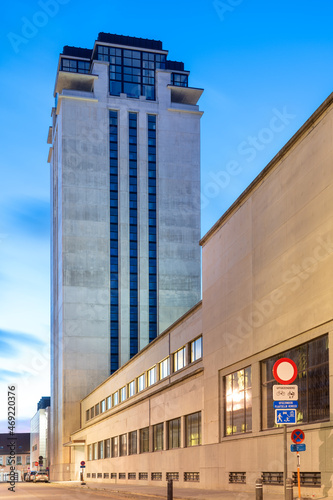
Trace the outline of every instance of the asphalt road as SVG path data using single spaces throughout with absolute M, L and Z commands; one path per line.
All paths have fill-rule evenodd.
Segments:
M 100 491 L 94 491 L 86 489 L 80 489 L 53 484 L 43 483 L 16 483 L 14 492 L 8 490 L 9 484 L 7 483 L 0 483 L 0 500 L 6 499 L 19 500 L 87 500 L 101 500 L 107 498 L 111 500 L 125 500 L 129 499 L 136 500 L 147 500 L 147 496 L 143 496 L 124 492 Z M 150 500 L 161 500 L 161 497 L 150 496 Z

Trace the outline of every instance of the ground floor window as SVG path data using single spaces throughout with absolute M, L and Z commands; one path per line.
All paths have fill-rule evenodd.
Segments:
M 140 429 L 140 453 L 150 452 L 149 451 L 149 429 L 147 426 L 146 428 Z
M 248 432 L 252 430 L 252 390 L 251 367 L 247 367 L 247 368 L 239 370 L 228 375 L 224 378 L 225 410 L 225 434 L 226 436 L 244 432 Z
M 186 434 L 186 445 L 187 447 L 199 445 L 201 444 L 201 412 L 197 412 L 186 416 L 185 418 Z
M 136 454 L 137 452 L 137 431 L 134 431 L 129 433 L 129 455 Z
M 167 425 L 168 427 L 168 447 L 169 449 L 178 448 L 181 446 L 181 419 L 179 418 L 175 418 L 177 419 L 170 420 Z
M 162 423 L 158 424 L 153 426 L 153 437 L 154 451 L 158 451 L 163 450 L 163 442 L 164 434 L 163 432 L 164 424 Z
M 116 437 L 111 438 L 111 456 L 114 457 L 118 457 L 118 436 L 114 436 Z
M 120 452 L 120 456 L 126 456 L 127 454 L 127 434 L 124 434 L 120 436 L 120 446 L 119 450 Z
M 273 385 L 277 384 L 273 377 L 272 371 L 274 363 L 279 359 L 285 357 L 292 359 L 297 366 L 298 374 L 294 384 L 298 386 L 298 398 L 297 423 L 308 423 L 325 420 L 329 420 L 329 369 L 328 346 L 328 335 L 324 335 L 311 341 L 284 352 L 265 360 L 261 364 L 262 390 L 262 428 L 266 429 L 275 427 L 275 416 L 272 402 L 273 398 L 272 393 L 273 389 Z

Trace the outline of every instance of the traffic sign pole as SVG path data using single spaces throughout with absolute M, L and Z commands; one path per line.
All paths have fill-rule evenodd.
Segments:
M 301 496 L 300 481 L 300 456 L 298 451 L 297 454 L 297 471 L 298 489 L 298 499 L 301 500 Z

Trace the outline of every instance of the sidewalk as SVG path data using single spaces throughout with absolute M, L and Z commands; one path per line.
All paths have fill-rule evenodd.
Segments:
M 89 482 L 83 487 L 80 481 L 56 482 L 49 483 L 54 485 L 89 490 L 97 490 L 116 493 L 119 492 L 121 495 L 128 494 L 133 498 L 151 499 L 167 499 L 167 484 L 159 486 L 147 486 L 123 484 Z M 235 492 L 231 491 L 225 491 L 207 490 L 192 488 L 178 488 L 174 483 L 173 492 L 173 496 L 174 500 L 183 500 L 187 499 L 192 500 L 255 500 L 255 489 L 253 492 L 239 491 Z M 263 500 L 284 500 L 284 495 L 276 493 L 266 493 L 264 487 L 263 494 Z M 295 489 L 294 491 L 294 498 L 298 496 Z M 333 500 L 333 497 L 326 497 L 327 500 Z M 302 498 L 307 498 L 305 494 Z M 318 500 L 320 496 L 315 499 Z

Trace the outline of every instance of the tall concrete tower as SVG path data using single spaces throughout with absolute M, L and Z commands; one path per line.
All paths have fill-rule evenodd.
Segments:
M 70 446 L 65 446 L 71 433 L 79 427 L 79 400 L 138 352 L 200 299 L 200 126 L 201 113 L 197 104 L 203 90 L 187 86 L 189 73 L 181 62 L 169 61 L 160 41 L 100 33 L 92 49 L 65 46 L 59 60 L 55 86 L 55 105 L 52 111 L 53 123 L 49 130 L 52 210 L 52 310 L 51 467 L 53 478 L 65 479 L 70 477 L 69 462 Z

